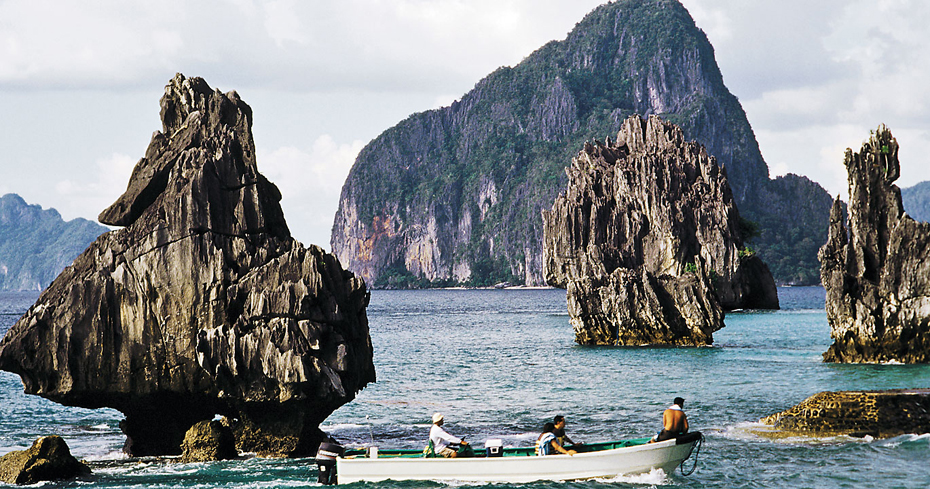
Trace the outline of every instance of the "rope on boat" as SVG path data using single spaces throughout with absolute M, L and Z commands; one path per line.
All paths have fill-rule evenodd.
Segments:
M 692 447 L 692 449 L 688 456 L 679 466 L 680 471 L 683 476 L 690 476 L 696 469 L 699 453 L 704 441 L 703 433 L 701 436 Z M 688 471 L 684 467 L 684 463 L 693 454 L 694 458 L 692 467 Z

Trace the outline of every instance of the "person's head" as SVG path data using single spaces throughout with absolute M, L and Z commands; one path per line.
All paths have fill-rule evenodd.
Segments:
M 677 405 L 681 408 L 683 408 L 684 400 L 684 399 L 680 397 L 676 397 L 673 402 L 673 404 Z
M 553 424 L 555 428 L 560 428 L 564 427 L 565 423 L 565 421 L 564 416 L 560 415 L 556 415 L 553 420 Z
M 554 423 L 548 422 L 546 424 L 545 422 L 543 429 L 543 433 L 552 432 L 554 431 L 555 427 Z
M 439 425 L 441 426 L 442 425 L 444 421 L 444 417 L 441 413 L 437 412 L 433 414 L 432 418 L 433 424 Z

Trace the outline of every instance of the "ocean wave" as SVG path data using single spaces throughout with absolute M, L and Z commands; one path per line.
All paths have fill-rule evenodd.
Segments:
M 905 446 L 913 444 L 926 444 L 926 442 L 930 441 L 930 433 L 923 434 L 904 434 L 888 439 L 880 440 L 880 445 L 891 448 L 896 448 L 900 446 Z

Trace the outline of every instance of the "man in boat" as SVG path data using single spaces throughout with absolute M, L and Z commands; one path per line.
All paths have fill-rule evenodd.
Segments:
M 687 417 L 683 410 L 684 399 L 680 397 L 676 397 L 671 406 L 664 411 L 663 416 L 663 428 L 652 441 L 658 442 L 674 438 L 679 435 L 687 433 L 689 427 Z
M 457 445 L 466 446 L 469 444 L 462 439 L 453 436 L 446 432 L 442 427 L 444 423 L 444 417 L 441 413 L 435 412 L 432 417 L 433 424 L 430 430 L 429 437 L 430 442 L 432 442 L 434 451 L 437 455 L 447 458 L 456 458 L 458 455 L 458 451 L 449 445 Z
M 536 453 L 541 456 L 552 455 L 559 453 L 573 455 L 577 453 L 575 450 L 567 450 L 560 444 L 555 434 L 554 435 L 555 425 L 548 421 L 544 426 L 542 434 L 538 438 L 536 444 Z
M 564 416 L 558 415 L 553 418 L 554 429 L 553 433 L 556 437 L 560 445 L 564 447 L 568 444 L 576 445 L 576 443 L 568 437 L 565 431 L 565 426 L 566 424 Z

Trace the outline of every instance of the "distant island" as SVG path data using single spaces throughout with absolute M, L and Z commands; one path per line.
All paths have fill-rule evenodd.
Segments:
M 108 231 L 106 227 L 81 217 L 65 222 L 56 209 L 43 210 L 41 206 L 28 204 L 20 195 L 11 193 L 0 197 L 0 290 L 8 291 L 29 290 L 40 291 L 49 285 L 51 281 L 99 236 Z
M 913 219 L 923 222 L 930 222 L 930 181 L 923 181 L 911 187 L 901 189 L 902 202 L 905 210 Z
M 727 90 L 708 39 L 678 0 L 624 0 L 601 5 L 582 19 L 564 40 L 548 42 L 515 66 L 496 69 L 450 106 L 411 115 L 370 142 L 361 151 L 343 187 L 332 231 L 332 249 L 342 263 L 376 288 L 413 288 L 457 285 L 487 286 L 502 282 L 530 285 L 544 285 L 542 210 L 550 208 L 567 181 L 565 170 L 586 141 L 602 141 L 617 134 L 622 122 L 631 115 L 655 115 L 682 128 L 686 140 L 701 143 L 724 169 L 741 216 L 752 222 L 757 232 L 748 245 L 767 263 L 778 284 L 819 284 L 818 248 L 826 241 L 832 199 L 826 190 L 806 177 L 790 174 L 771 179 L 748 119 L 736 97 Z

